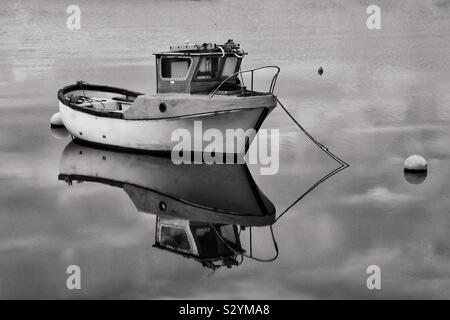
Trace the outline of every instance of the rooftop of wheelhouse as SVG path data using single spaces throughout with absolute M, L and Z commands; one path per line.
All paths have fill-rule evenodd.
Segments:
M 242 60 L 245 54 L 239 45 L 230 40 L 226 44 L 220 45 L 205 43 L 201 45 L 189 44 L 170 47 L 170 51 L 155 53 L 156 59 L 156 71 L 157 93 L 175 93 L 198 94 L 208 94 L 226 79 L 230 77 L 223 86 L 232 89 L 236 89 L 240 88 L 240 82 L 238 76 L 229 77 L 239 71 Z

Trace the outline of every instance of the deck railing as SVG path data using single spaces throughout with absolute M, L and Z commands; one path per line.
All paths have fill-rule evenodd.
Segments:
M 271 66 L 265 66 L 236 72 L 224 79 L 212 93 L 210 97 L 210 98 L 214 97 L 214 96 L 224 83 L 225 83 L 230 79 L 240 74 L 242 79 L 242 74 L 247 73 L 251 73 L 251 78 L 250 95 L 253 95 L 255 91 L 253 90 L 254 86 L 254 72 L 259 70 L 271 68 L 276 70 L 276 72 L 271 81 L 269 90 L 267 93 L 273 94 L 278 76 L 280 71 L 280 69 L 278 66 L 274 66 L 270 65 Z M 244 83 L 241 84 L 244 85 Z

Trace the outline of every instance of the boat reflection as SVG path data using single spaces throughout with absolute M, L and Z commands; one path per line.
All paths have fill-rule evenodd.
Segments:
M 141 154 L 127 153 L 85 145 L 72 140 L 67 146 L 61 155 L 59 180 L 65 180 L 70 186 L 73 181 L 80 182 L 86 181 L 100 183 L 122 188 L 128 195 L 138 211 L 156 215 L 156 227 L 154 247 L 194 259 L 206 267 L 214 270 L 222 266 L 231 267 L 241 264 L 243 255 L 248 256 L 241 243 L 242 233 L 251 232 L 251 227 L 270 227 L 275 221 L 275 209 L 272 203 L 260 190 L 253 179 L 246 164 L 216 164 L 174 165 L 170 158 Z
M 342 165 L 324 176 L 301 195 L 276 217 L 276 211 L 272 203 L 260 190 L 253 179 L 246 164 L 197 164 L 175 165 L 170 158 L 143 154 L 138 154 L 96 147 L 74 140 L 67 145 L 61 157 L 59 180 L 64 180 L 71 186 L 73 181 L 81 182 L 86 181 L 100 183 L 122 188 L 128 195 L 138 211 L 156 215 L 155 247 L 198 261 L 205 267 L 215 270 L 223 266 L 230 267 L 239 265 L 246 258 L 264 262 L 274 261 L 278 256 L 278 248 L 275 238 L 272 225 L 283 216 L 294 206 L 319 185 L 347 167 Z M 267 231 L 272 242 L 275 253 L 268 260 L 253 256 L 253 227 Z M 246 250 L 243 244 L 244 233 L 248 235 Z

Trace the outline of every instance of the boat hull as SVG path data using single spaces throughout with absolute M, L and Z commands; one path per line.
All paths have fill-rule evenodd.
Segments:
M 228 153 L 245 154 L 248 148 L 256 135 L 259 127 L 273 107 L 261 107 L 211 112 L 198 115 L 158 119 L 130 119 L 103 117 L 81 111 L 70 107 L 58 101 L 62 121 L 69 132 L 76 138 L 93 143 L 107 145 L 116 147 L 141 150 L 170 152 L 186 138 L 186 133 L 189 133 L 190 148 L 183 148 L 183 151 L 199 152 L 212 151 L 220 153 Z M 226 139 L 227 131 L 241 129 L 248 134 L 245 139 Z M 220 133 L 224 139 L 203 139 L 203 133 L 209 129 L 215 129 L 214 133 Z

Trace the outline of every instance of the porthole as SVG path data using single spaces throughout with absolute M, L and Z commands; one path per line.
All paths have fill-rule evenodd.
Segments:
M 162 101 L 159 105 L 159 109 L 161 113 L 165 113 L 167 109 L 167 105 L 163 102 Z
M 164 211 L 162 212 L 166 211 L 167 207 L 166 203 L 164 201 L 160 201 L 159 203 L 159 207 L 160 211 Z

